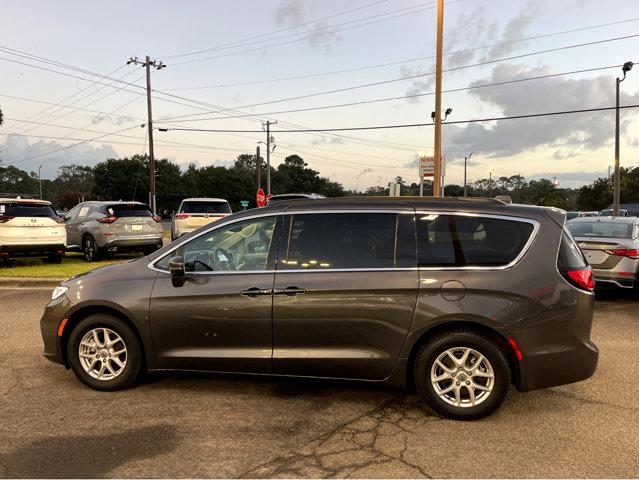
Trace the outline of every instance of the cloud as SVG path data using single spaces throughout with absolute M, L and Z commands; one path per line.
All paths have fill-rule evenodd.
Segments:
M 312 140 L 311 139 L 310 144 L 314 146 L 323 144 L 332 145 L 340 145 L 345 144 L 345 142 L 343 138 L 339 137 L 330 137 L 322 136 L 317 139 Z
M 529 0 L 525 7 L 514 17 L 507 22 L 499 39 L 498 43 L 506 43 L 505 45 L 501 45 L 493 47 L 489 50 L 486 58 L 491 59 L 498 58 L 510 55 L 514 51 L 524 45 L 524 42 L 510 43 L 506 42 L 512 42 L 521 38 L 526 34 L 528 29 L 533 23 L 543 9 L 543 5 L 547 2 L 538 0 Z
M 370 168 L 365 168 L 355 177 L 356 181 L 359 181 L 362 177 L 368 173 L 372 173 L 374 171 Z
M 603 171 L 588 172 L 580 171 L 574 171 L 572 172 L 547 172 L 534 174 L 526 177 L 527 180 L 552 179 L 554 178 L 558 181 L 559 187 L 570 188 L 576 188 L 580 186 L 592 183 L 594 180 L 607 176 L 607 172 Z
M 66 164 L 93 165 L 109 158 L 118 158 L 118 154 L 111 145 L 94 146 L 87 144 L 83 144 L 54 153 L 29 160 L 20 161 L 29 157 L 56 150 L 68 146 L 57 142 L 41 140 L 29 144 L 27 137 L 20 135 L 9 135 L 3 144 L 0 144 L 0 151 L 2 151 L 2 166 L 7 166 L 15 162 L 16 167 L 26 171 L 37 171 L 39 165 L 42 165 L 42 178 L 54 178 L 59 167 Z
M 116 126 L 129 125 L 137 121 L 133 117 L 118 115 L 111 115 L 107 116 L 97 115 L 91 117 L 91 123 L 95 125 L 105 122 L 109 123 Z
M 324 22 L 316 22 L 311 25 L 305 25 L 299 32 L 305 43 L 314 51 L 325 55 L 329 55 L 331 51 L 342 39 L 339 34 L 331 30 L 331 25 Z M 315 1 L 285 0 L 281 0 L 274 13 L 274 22 L 277 27 L 293 27 L 305 22 L 306 19 L 310 17 L 309 11 L 315 7 Z
M 494 157 L 504 157 L 530 151 L 542 146 L 564 146 L 573 150 L 602 148 L 613 140 L 614 120 L 613 112 L 592 112 L 563 116 L 551 116 L 528 119 L 499 121 L 492 124 L 475 123 L 460 127 L 451 124 L 444 129 L 445 140 L 450 153 L 458 155 L 471 151 Z M 530 81 L 523 84 L 506 85 L 470 90 L 471 95 L 483 104 L 501 112 L 505 116 L 514 116 L 522 114 L 579 109 L 614 105 L 614 78 L 608 74 L 584 80 L 565 77 L 556 77 Z M 551 73 L 550 67 L 545 66 L 529 69 L 526 65 L 503 64 L 494 67 L 489 77 L 472 83 L 473 86 Z M 626 93 L 622 94 L 622 103 L 639 103 L 639 92 L 632 95 Z M 626 120 L 621 125 L 622 132 L 626 131 L 630 122 Z M 637 114 L 628 110 L 625 117 Z

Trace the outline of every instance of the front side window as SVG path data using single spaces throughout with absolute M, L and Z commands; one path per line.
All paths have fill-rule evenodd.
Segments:
M 213 230 L 190 241 L 180 247 L 173 255 L 180 255 L 184 257 L 186 272 L 252 271 L 262 271 L 267 270 L 269 253 L 276 221 L 275 216 L 236 222 Z M 157 268 L 167 270 L 170 253 L 156 264 Z
M 369 268 L 393 268 L 397 266 L 396 257 L 396 233 L 398 225 L 398 215 L 393 213 L 328 213 L 324 214 L 297 214 L 292 217 L 289 237 L 288 254 L 282 262 L 285 269 L 346 269 Z
M 428 214 L 417 214 L 418 254 L 419 266 L 430 267 L 485 266 L 501 266 L 509 264 L 516 259 L 528 241 L 533 230 L 533 225 L 527 222 L 476 216 Z

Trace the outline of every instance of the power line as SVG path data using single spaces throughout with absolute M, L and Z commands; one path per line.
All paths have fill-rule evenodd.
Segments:
M 510 116 L 495 117 L 454 121 L 448 121 L 444 124 L 463 124 L 507 120 L 531 118 L 540 117 L 593 112 L 610 110 L 614 110 L 616 107 L 604 107 L 561 111 Z M 429 126 L 433 126 L 433 123 L 417 123 L 413 124 L 384 125 L 360 127 L 331 128 L 317 129 L 297 129 L 272 131 L 272 133 L 297 133 L 320 132 L 349 131 L 371 130 L 420 127 Z M 261 130 L 243 130 L 221 129 L 175 128 L 161 128 L 160 131 L 182 131 L 205 132 L 213 132 L 222 133 L 226 132 L 237 133 L 261 133 Z M 621 106 L 622 109 L 635 108 L 639 107 L 639 104 Z
M 605 67 L 598 67 L 537 76 L 490 83 L 470 85 L 465 87 L 443 90 L 442 93 L 452 93 L 496 86 L 501 86 L 535 80 L 552 78 L 566 75 L 579 74 L 609 69 L 618 68 L 623 65 L 619 64 Z M 358 101 L 345 103 L 295 109 L 266 112 L 258 112 L 259 115 L 273 115 L 321 110 L 362 105 L 415 98 L 434 95 L 434 91 L 423 93 Z M 180 123 L 239 118 L 256 115 L 255 114 L 248 114 L 228 116 L 191 119 L 174 119 L 170 121 L 173 123 Z
M 270 83 L 324 76 L 378 68 L 416 62 L 436 58 L 433 56 L 425 56 L 412 59 L 345 69 L 326 72 L 315 73 L 271 79 L 234 83 L 176 88 L 163 89 L 166 91 L 193 90 L 230 87 L 235 86 L 243 86 L 259 84 Z M 539 39 L 611 26 L 639 21 L 639 16 L 635 18 L 577 28 L 527 37 L 509 41 L 475 47 L 468 49 L 454 51 L 444 52 L 443 56 L 449 56 L 458 54 L 471 53 L 479 50 Z
M 371 3 L 362 6 L 323 17 L 285 28 L 271 32 L 266 33 L 236 41 L 201 50 L 183 53 L 164 57 L 168 60 L 175 58 L 190 56 L 206 52 L 238 45 L 251 40 L 260 39 L 275 34 L 294 29 L 314 23 L 350 13 L 374 6 L 389 1 L 387 0 L 382 0 Z
M 249 49 L 232 52 L 214 56 L 174 63 L 172 65 L 176 66 L 195 63 L 233 56 L 256 51 L 261 51 L 265 49 L 289 44 L 320 36 L 328 35 L 378 23 L 433 9 L 437 7 L 432 6 L 395 15 L 348 27 L 340 28 L 329 30 L 322 29 L 313 34 L 306 36 L 273 44 L 265 45 Z M 370 17 L 372 18 L 416 8 L 413 6 Z M 454 0 L 446 3 L 450 4 L 457 3 L 464 0 Z M 340 25 L 366 20 L 366 18 L 348 22 Z
M 369 87 L 382 85 L 434 75 L 434 71 L 424 74 L 420 74 L 357 85 L 291 97 L 235 107 L 234 110 L 244 109 L 253 107 L 285 102 L 324 95 L 344 92 Z M 473 67 L 483 66 L 500 62 L 513 60 L 532 56 L 588 46 L 639 37 L 639 34 L 633 34 L 624 36 L 605 39 L 553 48 L 506 57 L 484 61 L 472 64 L 457 67 L 453 67 L 443 70 L 445 72 L 451 72 Z M 204 112 L 199 114 L 193 114 L 180 117 L 170 117 L 164 119 L 166 120 L 174 120 L 178 118 L 182 118 L 201 115 L 205 115 Z

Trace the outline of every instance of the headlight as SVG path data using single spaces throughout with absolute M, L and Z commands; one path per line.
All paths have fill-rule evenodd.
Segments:
M 58 298 L 67 292 L 70 289 L 66 286 L 58 286 L 53 290 L 51 299 L 54 300 Z

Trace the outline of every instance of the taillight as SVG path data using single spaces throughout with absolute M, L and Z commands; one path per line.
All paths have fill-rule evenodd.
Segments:
M 189 214 L 179 213 L 181 214 L 176 214 L 175 217 L 177 219 L 185 219 L 190 217 L 190 215 Z
M 574 285 L 578 287 L 589 291 L 593 291 L 595 287 L 595 282 L 591 267 L 586 268 L 572 270 L 565 271 L 566 278 Z
M 16 218 L 12 216 L 0 215 L 0 223 L 5 223 L 10 220 L 14 218 Z
M 613 250 L 606 250 L 606 253 L 613 255 L 627 257 L 633 259 L 639 259 L 639 250 L 635 249 L 615 249 Z
M 59 224 L 63 224 L 65 223 L 64 219 L 58 216 L 54 216 L 56 217 L 51 217 L 55 222 Z
M 157 223 L 161 222 L 161 217 L 159 215 L 155 215 L 152 217 Z
M 97 221 L 104 224 L 110 224 L 114 222 L 119 218 L 115 216 L 108 216 L 106 217 L 98 218 Z

